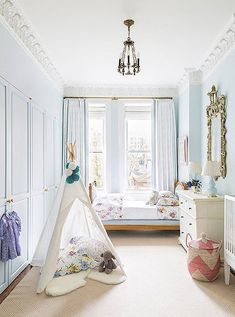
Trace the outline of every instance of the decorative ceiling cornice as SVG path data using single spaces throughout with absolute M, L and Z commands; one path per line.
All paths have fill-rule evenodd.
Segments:
M 188 86 L 189 88 L 189 85 L 200 85 L 202 81 L 202 71 L 195 68 L 186 68 L 183 76 L 179 85 L 179 95 L 181 95 Z
M 0 0 L 0 15 L 3 21 L 9 29 L 15 33 L 23 46 L 27 49 L 36 60 L 42 67 L 46 73 L 60 89 L 63 87 L 63 82 L 62 78 L 53 64 L 39 40 L 29 23 L 25 17 L 23 12 L 21 8 L 20 9 L 15 0 Z
M 192 69 L 189 71 L 187 71 L 191 69 L 185 69 L 185 72 L 181 79 L 179 83 L 179 92 L 183 91 L 190 83 L 191 85 L 189 78 L 189 74 L 197 73 L 199 81 L 197 80 L 193 84 L 200 84 L 214 69 L 235 46 L 235 14 L 233 14 L 223 31 L 217 39 L 215 43 L 207 54 L 207 55 L 199 65 L 198 69 Z M 198 71 L 201 73 L 196 72 Z
M 66 85 L 64 89 L 64 95 L 72 97 L 81 96 L 105 96 L 109 97 L 118 96 L 120 97 L 125 96 L 134 96 L 139 97 L 143 96 L 156 97 L 156 96 L 161 97 L 176 97 L 178 94 L 178 87 L 158 87 L 150 85 L 137 85 L 133 86 L 121 85 L 84 85 L 86 86 L 78 85 Z
M 233 14 L 220 36 L 218 38 L 215 44 L 207 55 L 207 56 L 200 65 L 199 68 L 202 72 L 203 76 L 204 79 L 224 57 L 228 53 L 235 47 L 235 14 Z

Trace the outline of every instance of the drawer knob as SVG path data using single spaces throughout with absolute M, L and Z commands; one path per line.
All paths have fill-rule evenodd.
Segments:
M 182 205 L 183 203 L 181 200 L 180 204 Z
M 181 218 L 184 218 L 184 216 L 181 216 Z
M 183 230 L 182 232 L 181 230 L 181 234 L 184 234 Z
M 192 224 L 193 223 L 189 223 L 190 227 Z
M 190 210 L 193 208 L 189 207 L 189 211 Z

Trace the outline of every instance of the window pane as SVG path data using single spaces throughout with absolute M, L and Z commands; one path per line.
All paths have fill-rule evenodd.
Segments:
M 95 117 L 93 113 L 92 116 L 89 116 L 89 152 L 103 152 L 103 148 L 104 132 L 104 121 L 102 117 L 100 118 L 93 118 Z
M 151 147 L 151 123 L 150 119 L 148 120 L 142 120 L 136 119 L 138 120 L 128 120 L 128 151 L 150 151 Z
M 104 188 L 104 158 L 105 160 L 104 153 L 104 138 L 105 116 L 105 104 L 89 104 L 88 117 L 89 122 L 88 123 L 88 129 L 89 127 L 88 134 L 89 138 L 88 142 L 89 146 L 89 172 L 88 170 L 89 178 L 89 182 L 96 181 L 97 188 Z
M 142 189 L 151 187 L 151 153 L 149 152 L 129 152 L 128 155 L 128 187 L 131 189 Z
M 98 188 L 103 188 L 104 184 L 103 185 L 104 166 L 103 161 L 104 163 L 104 160 L 103 153 L 90 153 L 89 156 L 89 182 L 97 181 L 96 182 Z
M 130 111 L 126 112 L 127 130 L 127 181 L 129 189 L 136 190 L 147 189 L 151 187 L 151 176 L 152 172 L 151 151 L 151 111 Z

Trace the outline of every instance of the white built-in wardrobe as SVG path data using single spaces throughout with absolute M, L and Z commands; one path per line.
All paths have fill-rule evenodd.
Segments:
M 22 250 L 21 256 L 13 260 L 4 263 L 0 261 L 0 293 L 11 283 L 28 264 L 33 254 L 54 198 L 61 172 L 60 161 L 61 153 L 60 148 L 61 136 L 60 121 L 29 98 L 25 97 L 22 93 L 2 79 L 0 79 L 0 216 L 6 211 L 11 209 L 17 212 L 21 219 L 22 225 L 22 230 L 20 238 L 20 242 Z

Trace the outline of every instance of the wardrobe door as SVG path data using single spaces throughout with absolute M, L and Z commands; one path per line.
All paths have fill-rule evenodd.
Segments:
M 60 123 L 58 119 L 56 119 L 55 122 L 55 186 L 56 190 L 61 181 L 62 173 L 62 128 Z
M 31 107 L 31 215 L 30 220 L 30 258 L 32 257 L 43 229 L 44 223 L 44 203 L 45 171 L 44 138 L 44 124 L 45 120 L 44 115 L 44 110 L 41 109 L 34 104 L 32 104 Z
M 0 218 L 6 210 L 5 204 L 6 202 L 6 175 L 7 177 L 6 170 L 6 109 L 7 109 L 6 105 L 6 101 L 7 87 L 5 83 L 5 82 L 0 79 L 0 176 L 1 174 L 0 181 Z M 0 294 L 8 285 L 8 264 L 6 263 L 0 262 Z M 1 247 L 1 239 L 0 241 L 0 249 Z
M 56 128 L 55 123 L 55 119 L 52 115 L 46 114 L 45 118 L 46 122 L 46 134 L 45 132 L 46 140 L 45 154 L 46 162 L 46 170 L 45 168 L 46 173 L 45 178 L 46 182 L 45 191 L 46 189 L 45 196 L 45 220 L 46 220 L 48 216 L 52 206 L 54 200 L 56 187 L 55 182 L 55 170 L 56 164 L 55 159 L 56 161 L 55 154 L 55 140 L 56 136 L 55 134 Z
M 30 199 L 29 190 L 30 189 L 29 182 L 29 173 L 30 169 L 29 150 L 30 150 L 29 143 L 29 99 L 25 97 L 15 89 L 11 89 L 10 110 L 11 142 L 11 197 L 14 201 L 12 207 L 18 214 L 21 219 L 21 232 L 20 236 L 21 254 L 22 255 L 9 262 L 9 276 L 10 282 L 25 268 L 28 263 L 28 226 L 29 204 L 29 197 Z

